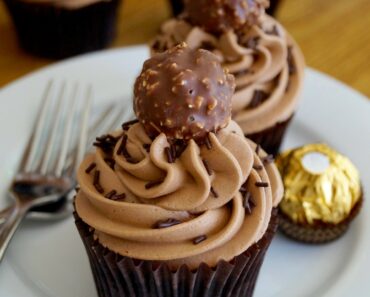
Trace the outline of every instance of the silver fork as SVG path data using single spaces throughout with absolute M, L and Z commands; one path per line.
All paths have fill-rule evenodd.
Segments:
M 53 83 L 51 80 L 45 90 L 36 120 L 19 168 L 8 191 L 9 195 L 14 199 L 15 205 L 9 217 L 3 226 L 0 235 L 0 263 L 3 258 L 6 250 L 15 232 L 22 221 L 31 208 L 58 201 L 74 187 L 74 177 L 76 168 L 81 161 L 85 153 L 88 129 L 88 122 L 92 93 L 91 87 L 87 87 L 83 100 L 83 108 L 82 115 L 78 120 L 78 127 L 74 130 L 73 125 L 78 114 L 79 90 L 77 83 L 73 88 L 71 97 L 67 101 L 66 94 L 66 83 L 62 83 L 56 99 L 52 95 Z M 77 140 L 77 150 L 73 153 L 72 160 L 68 165 L 68 156 L 73 146 L 72 132 L 78 135 Z
M 129 120 L 131 115 L 130 109 L 125 107 L 118 109 L 116 108 L 117 102 L 102 108 L 99 111 L 97 118 L 92 124 L 89 130 L 89 132 L 87 151 L 88 151 L 92 148 L 92 144 L 96 136 L 115 129 L 124 122 Z M 71 197 L 73 197 L 72 193 L 68 193 L 55 210 L 51 211 L 35 209 L 30 210 L 27 215 L 27 219 L 42 221 L 61 220 L 71 215 L 73 210 Z M 11 213 L 15 205 L 12 205 L 0 211 L 0 226 L 5 222 Z

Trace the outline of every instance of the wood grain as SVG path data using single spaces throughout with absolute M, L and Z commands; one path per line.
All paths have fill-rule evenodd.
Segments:
M 370 0 L 298 0 L 283 0 L 278 12 L 277 17 L 294 37 L 301 46 L 306 58 L 308 65 L 331 75 L 355 88 L 370 97 L 370 36 L 369 32 L 370 24 Z M 124 0 L 119 12 L 118 35 L 111 47 L 118 47 L 147 42 L 155 35 L 161 23 L 170 16 L 169 6 L 166 0 Z M 18 46 L 15 31 L 2 1 L 0 7 L 0 87 L 19 77 L 54 61 L 35 57 L 23 52 Z

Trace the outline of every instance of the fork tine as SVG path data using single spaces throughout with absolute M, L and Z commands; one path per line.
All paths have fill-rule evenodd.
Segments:
M 92 86 L 90 85 L 87 89 L 84 101 L 82 107 L 83 113 L 80 121 L 79 128 L 78 142 L 77 151 L 74 158 L 72 163 L 67 173 L 69 176 L 74 175 L 85 154 L 87 145 L 88 132 L 88 128 L 89 116 L 91 107 L 92 95 Z
M 44 175 L 48 172 L 48 167 L 50 166 L 53 150 L 56 144 L 56 138 L 58 134 L 57 132 L 59 125 L 61 125 L 63 113 L 62 102 L 63 101 L 66 88 L 66 82 L 63 82 L 58 95 L 57 101 L 54 106 L 53 114 L 56 114 L 56 117 L 51 126 L 51 130 L 49 130 L 47 143 L 45 147 L 44 151 L 42 155 L 41 162 L 38 167 L 40 173 Z M 49 127 L 45 125 L 46 129 Z
M 108 128 L 108 132 L 109 131 L 116 129 L 123 123 L 133 118 L 130 108 L 124 107 L 122 107 L 114 118 Z
M 115 106 L 113 103 L 107 106 L 101 114 L 98 119 L 97 119 L 89 130 L 88 144 L 92 144 L 94 141 L 96 136 L 100 134 L 102 129 L 105 127 L 106 123 L 109 119 L 111 116 L 112 112 L 114 112 Z
M 42 99 L 38 110 L 36 119 L 33 126 L 31 135 L 29 139 L 20 164 L 18 171 L 21 172 L 30 172 L 33 167 L 33 163 L 35 163 L 35 159 L 37 154 L 37 149 L 43 133 L 44 124 L 46 115 L 47 115 L 47 111 L 51 101 L 51 97 L 50 95 L 53 84 L 53 80 L 50 80 L 47 84 L 43 93 Z
M 73 122 L 77 114 L 77 102 L 78 84 L 76 83 L 74 87 L 68 103 L 72 100 L 71 108 L 68 112 L 68 118 L 65 124 L 64 134 L 60 144 L 59 156 L 55 162 L 55 166 L 53 170 L 55 176 L 59 177 L 62 175 L 66 160 L 69 149 L 70 148 L 72 132 Z

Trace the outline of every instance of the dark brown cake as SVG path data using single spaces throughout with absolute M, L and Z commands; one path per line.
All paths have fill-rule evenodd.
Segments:
M 55 58 L 59 59 L 104 48 L 113 40 L 116 32 L 116 28 L 117 8 L 122 0 L 101 1 L 79 8 L 68 8 L 60 7 L 48 2 L 26 2 L 19 0 L 5 0 L 5 3 L 12 17 L 18 36 L 21 47 L 32 54 L 49 58 Z

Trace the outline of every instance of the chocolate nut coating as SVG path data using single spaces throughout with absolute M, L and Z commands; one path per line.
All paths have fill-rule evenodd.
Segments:
M 200 49 L 191 49 L 185 44 L 181 44 L 163 53 L 157 54 L 145 62 L 141 73 L 135 82 L 134 95 L 134 109 L 137 117 L 144 127 L 149 136 L 153 138 L 162 132 L 170 139 L 189 139 L 202 140 L 210 132 L 216 132 L 228 124 L 231 117 L 231 100 L 235 87 L 234 77 L 224 71 L 216 56 L 208 51 Z
M 265 11 L 264 10 L 269 4 L 269 0 L 185 0 L 185 16 L 193 25 L 201 27 L 207 31 L 212 33 L 219 34 L 231 29 L 237 30 L 238 29 L 246 24 L 252 25 L 257 23 L 261 14 Z

